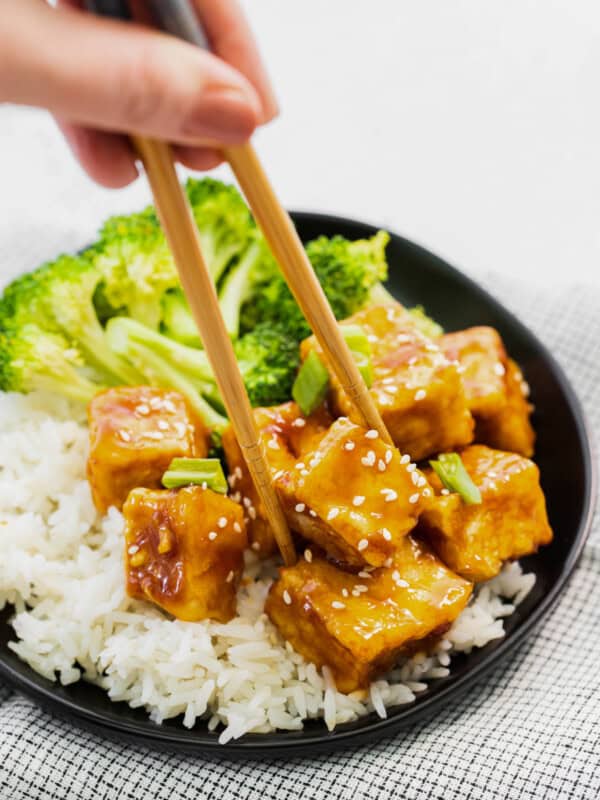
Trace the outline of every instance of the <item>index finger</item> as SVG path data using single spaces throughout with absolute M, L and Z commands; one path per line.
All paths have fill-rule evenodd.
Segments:
M 256 90 L 262 103 L 263 117 L 261 122 L 269 122 L 278 112 L 278 105 L 268 76 L 257 47 L 253 34 L 241 8 L 236 0 L 193 0 L 194 6 L 201 20 L 214 53 L 242 73 L 252 84 Z

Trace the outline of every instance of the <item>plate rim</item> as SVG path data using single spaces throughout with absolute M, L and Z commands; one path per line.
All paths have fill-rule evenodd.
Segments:
M 438 690 L 422 697 L 417 703 L 400 707 L 403 712 L 381 719 L 375 717 L 363 727 L 349 730 L 339 729 L 332 731 L 277 731 L 267 734 L 247 734 L 224 745 L 219 744 L 215 735 L 203 731 L 197 732 L 157 725 L 141 731 L 138 723 L 130 720 L 108 720 L 101 714 L 72 699 L 57 696 L 55 692 L 56 683 L 48 682 L 48 687 L 37 684 L 40 677 L 29 667 L 31 678 L 16 671 L 5 660 L 0 648 L 0 676 L 6 683 L 33 699 L 44 708 L 99 735 L 157 749 L 191 753 L 221 760 L 323 753 L 365 744 L 392 735 L 414 722 L 420 721 L 464 694 L 470 685 L 499 664 L 528 636 L 557 603 L 567 585 L 580 558 L 593 522 L 598 491 L 598 472 L 596 444 L 588 417 L 566 373 L 543 342 L 515 314 L 472 278 L 424 246 L 386 228 L 401 244 L 434 262 L 477 294 L 483 295 L 489 305 L 499 311 L 504 318 L 533 341 L 550 367 L 568 402 L 583 449 L 583 470 L 585 478 L 585 490 L 582 516 L 570 550 L 554 586 L 512 633 L 499 641 L 487 655 L 461 675 Z M 294 221 L 333 226 L 353 226 L 363 229 L 366 236 L 377 231 L 380 226 L 350 217 L 326 213 L 301 210 L 289 212 Z

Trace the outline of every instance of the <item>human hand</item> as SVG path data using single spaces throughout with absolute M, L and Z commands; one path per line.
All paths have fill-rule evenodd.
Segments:
M 133 151 L 125 134 L 133 133 L 172 141 L 176 158 L 191 169 L 210 169 L 221 161 L 219 146 L 239 144 L 247 140 L 256 126 L 274 118 L 278 107 L 250 31 L 235 0 L 193 0 L 211 43 L 213 53 L 206 52 L 190 44 L 137 24 L 98 18 L 82 10 L 79 0 L 60 0 L 56 10 L 41 0 L 20 0 L 6 8 L 0 19 L 0 101 L 44 107 L 53 113 L 78 160 L 93 179 L 107 187 L 121 187 L 133 181 L 138 175 Z

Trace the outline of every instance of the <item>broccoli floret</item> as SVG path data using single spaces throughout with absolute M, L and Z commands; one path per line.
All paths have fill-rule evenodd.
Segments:
M 77 350 L 69 344 L 65 338 L 58 333 L 46 332 L 35 324 L 13 325 L 9 321 L 4 328 L 0 327 L 0 390 L 26 393 L 37 390 L 48 391 L 59 394 L 78 402 L 87 403 L 102 386 L 93 382 L 80 373 L 83 361 Z
M 290 400 L 292 387 L 300 361 L 298 341 L 289 335 L 284 328 L 267 323 L 262 323 L 243 336 L 235 344 L 235 350 L 251 404 L 255 406 L 270 406 Z
M 140 213 L 110 218 L 101 229 L 99 242 L 87 251 L 87 255 L 102 276 L 102 280 L 97 289 L 94 300 L 97 313 L 102 322 L 114 315 L 125 314 L 153 328 L 158 328 L 162 313 L 162 298 L 167 290 L 179 286 L 178 274 L 164 236 L 153 208 L 149 207 Z
M 108 340 L 115 353 L 124 358 L 128 359 L 142 376 L 142 382 L 150 385 L 174 389 L 182 393 L 204 422 L 210 429 L 220 433 L 229 422 L 202 396 L 215 390 L 214 380 L 203 351 L 187 348 L 136 322 L 127 318 L 115 317 L 108 321 L 106 332 Z M 182 365 L 182 358 L 188 358 Z
M 307 244 L 306 251 L 337 319 L 343 319 L 353 314 L 368 302 L 371 289 L 387 277 L 387 265 L 384 251 L 390 236 L 386 232 L 380 231 L 370 239 L 352 242 L 338 235 L 332 238 L 320 237 Z M 241 330 L 250 330 L 261 321 L 275 322 L 284 326 L 291 336 L 299 340 L 310 334 L 310 330 L 283 277 L 279 274 L 258 285 L 252 296 L 244 305 L 241 316 Z
M 255 235 L 255 225 L 248 208 L 235 187 L 210 178 L 205 178 L 200 180 L 188 179 L 186 189 L 196 223 L 199 230 L 202 250 L 215 284 L 219 281 L 229 263 L 245 251 L 251 238 Z
M 93 297 L 101 276 L 86 257 L 63 256 L 18 279 L 6 289 L 4 296 L 5 306 L 15 328 L 31 323 L 42 330 L 52 333 L 61 333 L 108 384 L 139 384 L 139 374 L 111 350 L 106 340 L 105 333 L 96 315 L 93 303 Z

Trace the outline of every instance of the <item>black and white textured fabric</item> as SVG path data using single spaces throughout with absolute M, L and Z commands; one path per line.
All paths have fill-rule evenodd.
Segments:
M 279 800 L 296 797 L 348 800 L 352 798 L 526 798 L 597 798 L 600 794 L 600 529 L 597 519 L 580 564 L 556 608 L 530 640 L 493 672 L 474 684 L 468 693 L 428 723 L 416 725 L 376 745 L 318 757 L 282 761 L 216 762 L 197 757 L 160 753 L 116 744 L 89 734 L 45 713 L 24 697 L 0 685 L 0 800 L 105 800 L 120 799 L 187 800 L 197 798 Z M 535 329 L 557 356 L 575 386 L 596 432 L 600 429 L 600 292 L 593 287 L 577 286 L 559 296 L 522 285 L 509 286 L 501 279 L 490 279 L 487 285 Z

